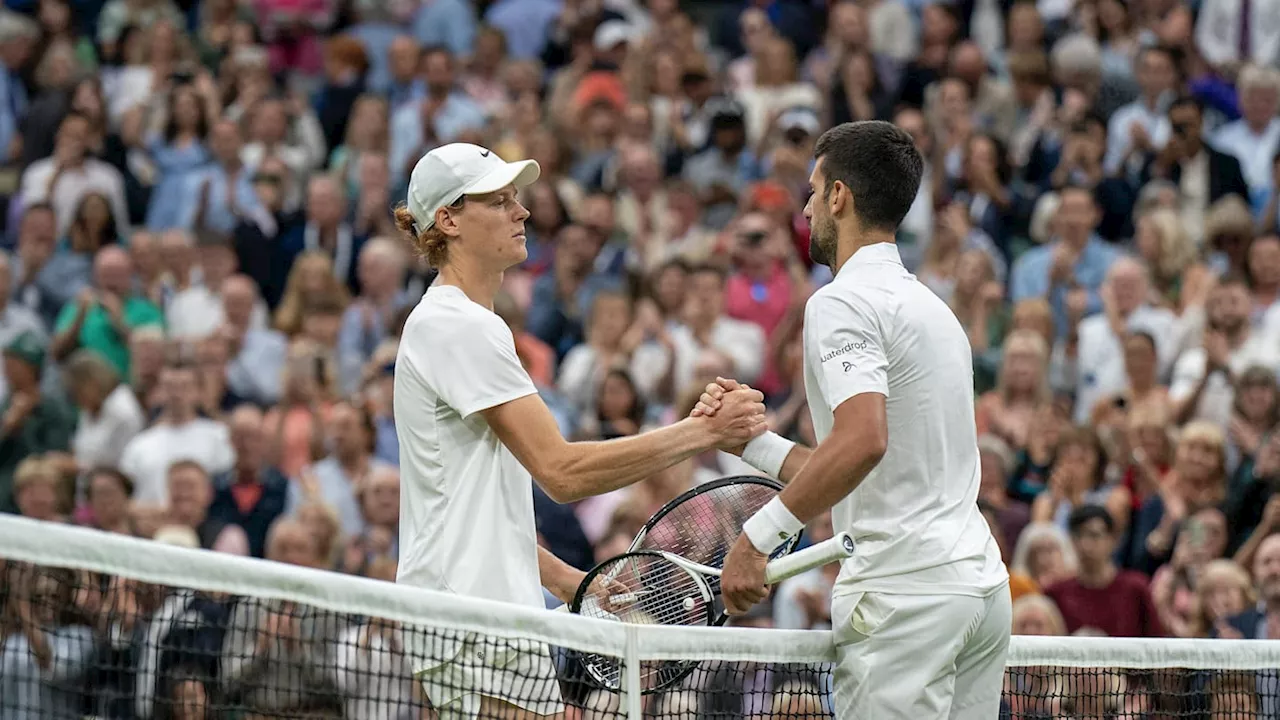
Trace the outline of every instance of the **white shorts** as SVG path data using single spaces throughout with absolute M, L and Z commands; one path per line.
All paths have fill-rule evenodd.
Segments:
M 478 717 L 483 697 L 498 699 L 537 715 L 557 715 L 564 711 L 556 668 L 547 646 L 542 643 L 520 640 L 500 640 L 490 636 L 468 635 L 466 639 L 452 644 L 443 660 L 439 657 L 418 668 L 416 674 L 431 705 L 437 711 L 440 720 L 471 720 Z
M 832 598 L 831 615 L 838 660 L 834 672 L 834 707 L 836 720 L 994 720 L 998 717 L 1012 622 L 1011 600 L 1007 584 L 986 597 L 955 595 L 910 595 L 869 592 L 840 595 Z

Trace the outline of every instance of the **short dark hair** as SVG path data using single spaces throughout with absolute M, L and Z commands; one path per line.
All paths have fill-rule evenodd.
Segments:
M 1164 55 L 1174 67 L 1175 72 L 1180 72 L 1179 66 L 1182 58 L 1182 54 L 1181 50 L 1173 46 L 1161 44 L 1155 44 L 1142 47 L 1136 56 L 1140 59 L 1146 54 L 1157 54 Z
M 1093 504 L 1089 504 L 1073 509 L 1068 518 L 1068 531 L 1073 536 L 1077 535 L 1084 525 L 1094 520 L 1101 520 L 1107 528 L 1108 533 L 1113 533 L 1115 529 L 1115 523 L 1107 509 L 1101 505 Z
M 1182 94 L 1175 99 L 1171 104 L 1168 109 L 1169 114 L 1178 109 L 1186 107 L 1193 107 L 1202 118 L 1204 114 L 1204 104 L 1198 97 L 1188 94 Z
M 815 158 L 823 159 L 823 173 L 826 179 L 824 198 L 828 197 L 834 182 L 839 181 L 850 189 L 858 218 L 864 227 L 894 232 L 916 199 L 923 172 L 923 160 L 910 135 L 893 124 L 882 121 L 858 121 L 838 125 L 826 131 L 818 140 L 815 147 Z

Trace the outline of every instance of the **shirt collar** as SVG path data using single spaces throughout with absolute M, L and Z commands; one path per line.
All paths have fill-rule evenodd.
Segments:
M 856 271 L 852 268 L 873 264 L 889 263 L 901 266 L 902 262 L 899 251 L 895 243 L 887 242 L 881 242 L 859 248 L 844 264 L 836 274 L 838 276 Z

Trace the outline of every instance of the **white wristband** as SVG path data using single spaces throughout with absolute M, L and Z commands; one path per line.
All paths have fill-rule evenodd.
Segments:
M 795 517 L 780 499 L 776 496 L 743 524 L 743 531 L 757 551 L 768 556 L 782 543 L 797 534 L 805 525 Z
M 795 443 L 769 431 L 751 440 L 745 445 L 742 455 L 743 461 L 773 478 L 779 478 L 784 463 Z

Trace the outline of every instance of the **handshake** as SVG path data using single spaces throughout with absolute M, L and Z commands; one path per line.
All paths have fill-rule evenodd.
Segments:
M 734 380 L 716 377 L 715 382 L 709 383 L 695 406 L 690 412 L 689 419 L 710 434 L 712 448 L 740 453 L 743 445 L 768 430 L 762 393 Z

